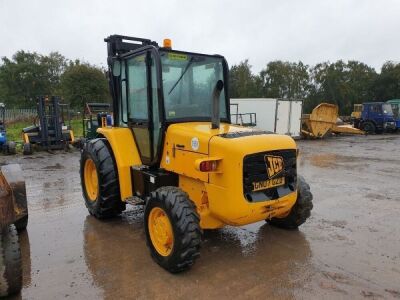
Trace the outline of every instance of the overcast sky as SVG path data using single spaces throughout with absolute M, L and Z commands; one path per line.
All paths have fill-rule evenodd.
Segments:
M 303 0 L 257 1 L 247 0 L 235 1 L 201 0 L 197 1 L 151 0 L 102 1 L 82 0 L 65 1 L 51 0 L 0 0 L 0 56 L 10 56 L 18 50 L 36 51 L 43 54 L 56 51 L 71 59 L 79 58 L 94 64 L 106 66 L 106 46 L 102 39 L 111 34 L 121 34 L 153 39 L 161 44 L 164 37 L 172 38 L 174 49 L 225 55 L 230 65 L 235 64 L 247 57 L 256 72 L 263 68 L 270 60 L 302 61 L 311 66 L 317 62 L 356 59 L 364 62 L 379 70 L 382 63 L 388 60 L 400 61 L 400 0 Z

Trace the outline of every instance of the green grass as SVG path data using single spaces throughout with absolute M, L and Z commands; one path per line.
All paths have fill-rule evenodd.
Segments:
M 22 142 L 22 129 L 26 127 L 34 125 L 33 124 L 33 123 L 29 121 L 22 121 L 6 125 L 7 137 L 8 142 L 9 141 Z M 71 121 L 71 126 L 74 133 L 75 138 L 82 137 L 83 133 L 82 120 L 80 119 L 74 119 L 72 120 Z
M 9 141 L 22 142 L 22 129 L 24 128 L 32 125 L 32 123 L 28 121 L 22 121 L 15 123 L 7 125 L 6 123 L 7 140 Z
M 71 121 L 71 126 L 74 133 L 75 138 L 78 138 L 83 136 L 83 132 L 82 119 L 74 119 L 72 120 Z

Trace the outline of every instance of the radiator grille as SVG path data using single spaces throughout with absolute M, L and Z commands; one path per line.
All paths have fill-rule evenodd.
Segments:
M 297 178 L 296 173 L 296 150 L 280 150 L 278 151 L 272 151 L 259 153 L 248 155 L 244 158 L 243 167 L 243 190 L 245 198 L 250 202 L 258 202 L 278 199 L 296 190 L 296 182 Z M 269 176 L 267 170 L 266 156 L 282 157 L 283 161 L 282 170 L 274 176 Z M 257 190 L 254 190 L 254 183 L 266 182 L 268 180 L 279 178 L 284 177 L 285 183 L 279 186 Z

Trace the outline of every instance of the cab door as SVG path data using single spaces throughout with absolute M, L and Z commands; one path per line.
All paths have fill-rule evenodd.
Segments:
M 150 51 L 137 54 L 125 60 L 126 91 L 127 101 L 127 120 L 128 125 L 132 130 L 139 152 L 143 164 L 148 165 L 155 165 L 158 161 L 158 157 L 161 133 L 158 96 L 159 96 L 157 70 L 154 57 Z
M 373 104 L 375 105 L 371 105 L 370 110 L 371 110 L 371 114 L 370 115 L 372 120 L 374 120 L 379 127 L 383 126 L 384 116 L 383 117 L 382 105 L 380 104 Z

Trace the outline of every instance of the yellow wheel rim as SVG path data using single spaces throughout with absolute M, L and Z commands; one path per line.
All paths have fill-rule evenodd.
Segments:
M 92 159 L 88 159 L 85 161 L 84 172 L 84 178 L 86 193 L 89 198 L 91 201 L 95 201 L 97 199 L 98 195 L 98 179 L 97 170 L 95 164 Z
M 152 244 L 158 253 L 163 256 L 168 256 L 172 251 L 174 242 L 174 238 L 172 226 L 170 221 L 165 211 L 158 207 L 153 207 L 149 215 L 148 221 L 148 225 L 150 237 Z

